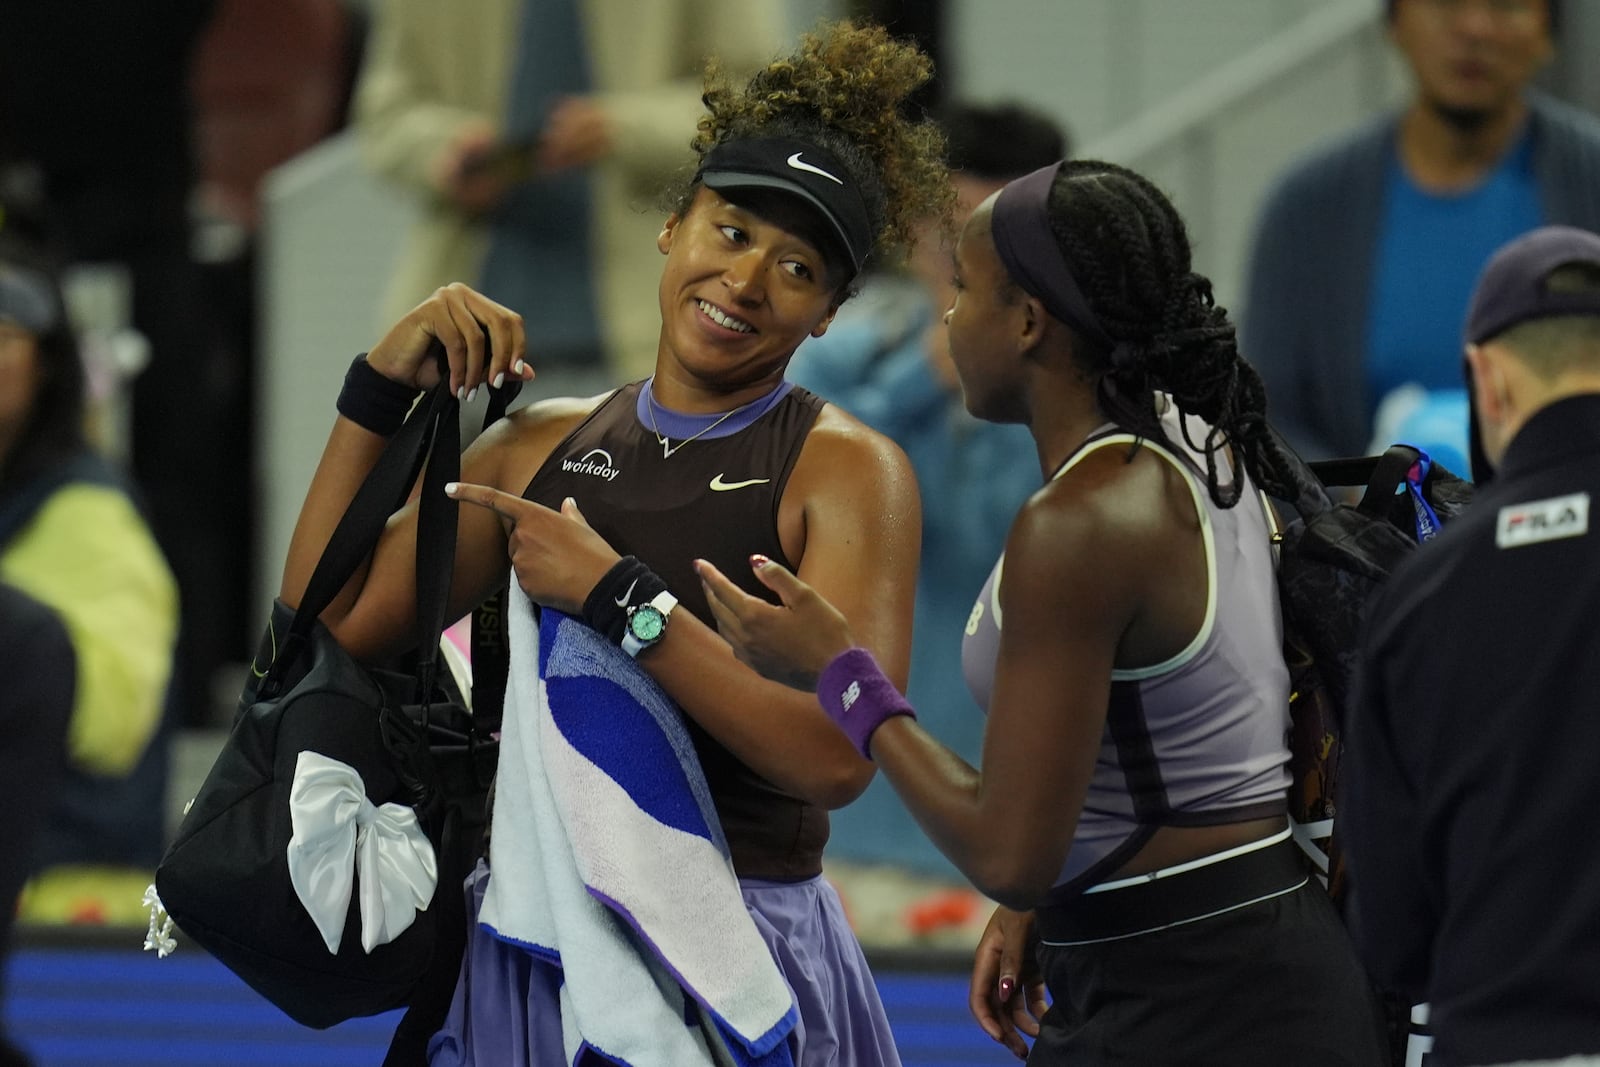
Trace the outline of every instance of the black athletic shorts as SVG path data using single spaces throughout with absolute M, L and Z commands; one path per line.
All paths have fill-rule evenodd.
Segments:
M 1293 843 L 1286 841 L 1262 850 L 1141 885 L 1080 898 L 1087 906 L 1039 909 L 1040 961 L 1052 1001 L 1028 1060 L 1029 1065 L 1160 1067 L 1182 1065 L 1229 1067 L 1384 1067 L 1388 1062 L 1377 1003 L 1348 936 L 1323 887 L 1310 877 Z

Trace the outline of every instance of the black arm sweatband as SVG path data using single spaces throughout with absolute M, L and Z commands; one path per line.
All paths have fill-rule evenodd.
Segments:
M 639 559 L 631 555 L 622 557 L 591 590 L 583 605 L 583 618 L 588 625 L 620 647 L 625 633 L 629 607 L 646 603 L 668 588 L 666 583 Z

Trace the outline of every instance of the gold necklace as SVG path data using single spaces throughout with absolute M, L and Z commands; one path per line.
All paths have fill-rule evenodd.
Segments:
M 715 420 L 692 435 L 679 441 L 677 445 L 673 445 L 659 430 L 654 412 L 657 403 L 654 399 L 652 391 L 647 397 L 647 412 L 649 416 L 652 430 L 663 450 L 663 458 L 667 459 L 685 445 L 707 433 L 734 415 L 767 398 L 761 398 L 726 412 Z

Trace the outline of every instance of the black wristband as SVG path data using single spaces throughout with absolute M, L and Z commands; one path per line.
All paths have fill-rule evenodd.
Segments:
M 588 625 L 609 640 L 620 646 L 626 632 L 629 607 L 647 603 L 658 594 L 667 590 L 667 584 L 646 565 L 632 555 L 622 557 L 591 590 L 583 605 L 583 618 Z
M 391 436 L 400 429 L 419 394 L 418 390 L 384 376 L 367 362 L 365 352 L 355 358 L 347 372 L 336 406 L 339 413 L 362 428 L 382 436 Z

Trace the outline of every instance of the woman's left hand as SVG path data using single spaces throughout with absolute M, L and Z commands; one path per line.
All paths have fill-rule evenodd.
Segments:
M 737 658 L 768 679 L 806 691 L 814 691 L 820 673 L 832 659 L 855 644 L 848 622 L 834 606 L 782 565 L 763 556 L 751 556 L 751 565 L 759 581 L 775 592 L 782 603 L 778 607 L 742 591 L 708 561 L 696 560 L 694 564 L 721 635 L 730 643 Z
M 520 586 L 533 602 L 581 618 L 585 598 L 621 556 L 587 524 L 573 497 L 565 499 L 559 511 L 489 486 L 467 483 L 449 483 L 445 492 L 461 502 L 478 505 L 497 513 L 507 534 L 508 554 Z

